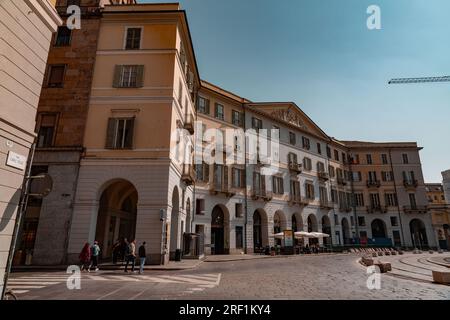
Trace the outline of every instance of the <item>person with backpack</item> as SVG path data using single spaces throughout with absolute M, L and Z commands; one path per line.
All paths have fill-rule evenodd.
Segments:
M 134 272 L 135 267 L 136 253 L 135 239 L 128 244 L 126 251 L 126 261 L 125 272 L 128 272 L 128 266 L 130 262 L 131 264 L 132 272 Z
M 85 270 L 89 271 L 91 259 L 91 248 L 89 243 L 85 243 L 85 244 L 79 256 L 80 263 L 81 267 L 81 271 Z
M 99 270 L 98 265 L 98 260 L 100 252 L 100 248 L 97 241 L 94 241 L 94 244 L 91 249 L 91 264 L 89 268 L 89 270 L 93 267 L 95 268 L 95 272 Z
M 141 246 L 140 246 L 138 250 L 138 254 L 140 259 L 140 269 L 139 274 L 143 274 L 146 257 L 146 247 L 145 249 L 146 242 L 143 242 Z

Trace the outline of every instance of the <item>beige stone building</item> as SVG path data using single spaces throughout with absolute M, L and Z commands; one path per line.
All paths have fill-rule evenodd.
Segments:
M 437 183 L 427 183 L 426 186 L 428 200 L 433 229 L 438 242 L 440 248 L 444 249 L 448 249 L 450 245 L 450 206 L 445 197 L 443 184 Z
M 0 1 L 0 142 L 0 284 L 0 291 L 2 291 L 4 274 L 16 218 L 23 180 L 31 147 L 36 136 L 34 132 L 36 112 L 44 76 L 48 52 L 52 34 L 62 22 L 53 6 L 46 0 L 27 0 L 23 1 Z

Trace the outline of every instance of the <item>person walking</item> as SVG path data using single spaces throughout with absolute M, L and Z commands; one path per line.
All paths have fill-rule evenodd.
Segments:
M 138 250 L 138 254 L 140 259 L 140 269 L 139 274 L 143 274 L 145 262 L 146 260 L 146 247 L 145 249 L 146 242 L 143 242 L 141 246 L 140 246 Z
M 127 254 L 126 261 L 125 272 L 128 272 L 128 266 L 130 262 L 131 264 L 132 272 L 134 272 L 135 266 L 136 255 L 136 251 L 135 240 L 134 240 L 130 242 L 127 248 Z
M 87 241 L 82 249 L 82 250 L 79 256 L 79 259 L 81 267 L 80 266 L 81 271 L 85 270 L 89 271 L 91 259 L 91 250 L 90 245 Z
M 90 270 L 92 266 L 93 267 L 95 268 L 95 272 L 99 270 L 98 265 L 98 260 L 100 252 L 100 248 L 97 241 L 94 241 L 94 244 L 91 249 L 91 265 L 89 268 Z

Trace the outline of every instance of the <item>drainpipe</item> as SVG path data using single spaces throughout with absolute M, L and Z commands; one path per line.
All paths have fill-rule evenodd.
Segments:
M 359 234 L 358 221 L 357 217 L 355 197 L 354 186 L 353 172 L 352 169 L 353 157 L 351 157 L 349 163 L 350 185 L 351 183 L 351 199 L 353 212 L 356 235 L 356 239 L 360 239 Z M 358 244 L 360 245 L 360 240 Z
M 390 165 L 393 177 L 395 194 L 397 199 L 397 207 L 399 220 L 400 228 L 401 240 L 403 245 L 405 246 L 404 236 L 403 227 L 401 216 L 401 211 L 399 201 L 397 186 L 395 176 L 393 164 L 392 160 L 391 149 L 388 150 L 389 153 L 389 157 Z
M 245 208 L 245 212 L 244 233 L 244 250 L 245 254 L 248 254 L 248 243 L 247 238 L 248 216 L 248 207 L 247 176 L 247 147 L 245 131 L 246 131 L 246 114 L 245 110 L 244 103 L 242 104 L 243 108 L 243 115 L 244 143 L 244 173 L 246 178 L 246 182 L 244 196 Z

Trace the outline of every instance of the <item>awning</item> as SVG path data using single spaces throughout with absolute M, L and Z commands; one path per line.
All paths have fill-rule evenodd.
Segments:
M 284 237 L 284 233 L 282 232 L 279 233 L 271 235 L 271 237 L 273 237 L 277 239 L 283 239 Z

